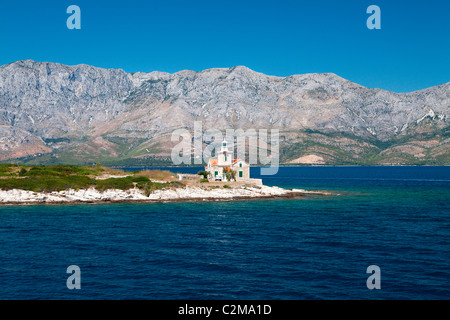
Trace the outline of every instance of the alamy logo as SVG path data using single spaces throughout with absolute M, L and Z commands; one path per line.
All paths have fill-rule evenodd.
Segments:
M 67 28 L 70 30 L 77 29 L 81 29 L 81 10 L 79 6 L 76 5 L 72 5 L 67 8 L 67 14 L 71 14 L 67 20 Z
M 187 164 L 200 164 L 207 163 L 212 158 L 213 152 L 217 154 L 217 150 L 224 139 L 229 142 L 229 146 L 234 155 L 235 143 L 236 141 L 237 159 L 245 159 L 248 153 L 249 164 L 269 165 L 269 167 L 264 167 L 260 170 L 261 175 L 273 175 L 277 174 L 279 166 L 279 129 L 274 129 L 270 130 L 270 140 L 267 129 L 256 130 L 251 128 L 245 131 L 241 129 L 226 129 L 226 133 L 224 137 L 219 129 L 214 129 L 203 131 L 202 121 L 194 121 L 194 132 L 193 136 L 187 129 L 177 129 L 172 133 L 171 142 L 179 142 L 172 148 L 171 159 L 174 165 Z M 208 142 L 207 146 L 203 149 L 203 142 Z M 246 147 L 248 141 L 249 150 L 246 153 Z M 270 149 L 270 155 L 268 154 Z
M 75 289 L 81 289 L 81 271 L 79 267 L 75 265 L 72 265 L 67 268 L 66 274 L 67 273 L 72 275 L 68 277 L 66 284 L 68 289 L 72 290 Z
M 370 265 L 367 269 L 366 273 L 371 274 L 367 280 L 366 284 L 368 289 L 372 290 L 373 289 L 381 289 L 381 271 L 379 266 L 375 265 Z
M 366 24 L 368 29 L 372 30 L 373 29 L 381 29 L 381 9 L 376 5 L 372 5 L 367 8 L 367 12 L 368 14 L 372 14 L 367 20 Z

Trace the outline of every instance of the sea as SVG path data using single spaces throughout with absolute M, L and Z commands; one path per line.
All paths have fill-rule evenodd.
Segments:
M 349 299 L 353 300 L 392 299 L 434 300 L 450 298 L 450 167 L 416 166 L 382 167 L 318 167 L 281 167 L 275 176 L 261 176 L 258 167 L 251 168 L 251 177 L 262 178 L 264 184 L 286 188 L 335 191 L 334 196 L 310 196 L 306 198 L 234 201 L 53 205 L 0 206 L 0 299 L 79 299 L 210 300 L 251 299 L 260 300 Z M 176 172 L 195 173 L 203 168 L 164 168 Z M 73 275 L 70 265 L 80 268 Z M 80 289 L 68 289 L 76 283 Z

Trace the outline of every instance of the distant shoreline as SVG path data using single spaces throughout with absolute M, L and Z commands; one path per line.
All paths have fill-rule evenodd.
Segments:
M 353 164 L 345 165 L 313 164 L 291 164 L 293 165 L 287 164 L 283 164 L 278 167 L 450 167 L 450 165 L 416 165 L 412 164 L 404 165 L 399 164 L 393 165 L 357 165 Z M 128 168 L 132 169 L 147 168 L 205 168 L 201 165 L 191 166 L 174 166 L 164 165 L 166 166 L 157 165 L 153 166 L 152 165 L 148 166 L 109 166 L 110 168 L 117 169 Z M 256 165 L 252 165 L 252 168 L 264 168 L 268 166 Z

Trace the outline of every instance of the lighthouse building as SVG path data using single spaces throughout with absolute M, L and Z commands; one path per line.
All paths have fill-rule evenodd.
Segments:
M 207 166 L 206 165 L 205 170 L 209 172 L 208 181 L 246 181 L 250 180 L 250 166 L 244 160 L 240 159 L 233 159 L 233 152 L 230 152 L 227 145 L 227 141 L 224 140 L 219 151 L 216 159 L 210 159 Z

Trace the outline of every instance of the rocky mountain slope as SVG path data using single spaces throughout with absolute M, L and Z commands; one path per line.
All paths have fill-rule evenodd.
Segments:
M 96 162 L 121 165 L 152 165 L 167 162 L 174 144 L 170 139 L 171 133 L 178 128 L 193 130 L 194 121 L 202 121 L 204 129 L 279 129 L 281 141 L 281 161 L 285 163 L 352 164 L 450 164 L 450 137 L 449 122 L 450 100 L 450 83 L 410 93 L 396 93 L 378 89 L 369 89 L 332 74 L 310 74 L 281 77 L 268 76 L 243 67 L 204 70 L 200 72 L 182 71 L 172 74 L 158 72 L 129 74 L 121 70 L 102 69 L 86 65 L 70 66 L 26 60 L 0 66 L 0 160 L 4 162 L 82 164 Z

